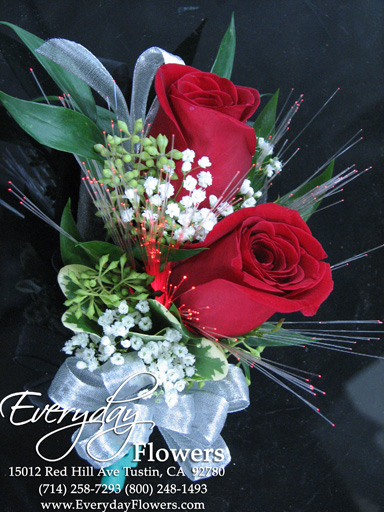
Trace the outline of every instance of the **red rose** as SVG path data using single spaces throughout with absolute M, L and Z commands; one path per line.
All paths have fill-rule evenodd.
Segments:
M 322 302 L 327 298 L 333 288 L 330 265 L 322 261 L 327 256 L 320 244 L 313 236 L 298 212 L 279 205 L 270 203 L 240 210 L 221 220 L 208 235 L 204 241 L 193 246 L 210 248 L 176 265 L 170 276 L 171 285 L 179 287 L 175 290 L 176 304 L 188 325 L 200 331 L 219 337 L 231 337 L 244 334 L 259 326 L 275 313 L 287 313 L 299 311 L 308 316 L 314 315 Z
M 189 66 L 174 64 L 167 64 L 160 67 L 155 78 L 155 88 L 160 107 L 149 133 L 155 137 L 160 133 L 167 136 L 170 142 L 174 134 L 174 147 L 181 151 L 188 148 L 194 150 L 196 155 L 195 164 L 200 157 L 208 156 L 212 165 L 209 169 L 213 177 L 213 183 L 208 190 L 208 195 L 213 194 L 219 197 L 232 181 L 237 171 L 240 173 L 232 186 L 236 185 L 241 178 L 245 178 L 250 168 L 252 157 L 255 153 L 256 139 L 253 128 L 246 124 L 247 119 L 251 117 L 260 103 L 259 91 L 251 88 L 236 86 L 230 81 L 211 73 L 203 72 Z M 180 161 L 176 167 L 177 176 L 182 177 Z M 181 184 L 180 180 L 173 184 L 177 192 Z M 190 174 L 198 174 L 199 170 Z M 179 195 L 185 195 L 185 191 Z

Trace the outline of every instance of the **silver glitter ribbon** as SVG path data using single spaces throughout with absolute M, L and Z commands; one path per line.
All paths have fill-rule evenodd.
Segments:
M 151 124 L 158 109 L 157 99 L 153 104 L 146 120 L 146 110 L 149 91 L 154 77 L 158 68 L 163 64 L 173 63 L 184 64 L 183 60 L 179 57 L 169 53 L 159 47 L 152 47 L 141 54 L 136 63 L 133 78 L 131 102 L 131 116 L 129 113 L 127 105 L 123 95 L 113 78 L 100 61 L 87 49 L 81 45 L 69 40 L 58 38 L 54 38 L 47 41 L 37 49 L 38 53 L 50 59 L 85 82 L 103 97 L 115 112 L 119 120 L 125 121 L 132 132 L 135 120 L 140 119 Z
M 75 357 L 68 358 L 59 369 L 48 391 L 49 397 L 64 409 L 72 409 L 84 412 L 100 411 L 73 434 L 72 441 L 75 445 L 77 453 L 91 465 L 97 468 L 107 467 L 126 455 L 134 444 L 146 445 L 154 425 L 158 427 L 172 453 L 176 454 L 180 450 L 190 450 L 184 461 L 177 459 L 186 476 L 192 480 L 206 478 L 203 471 L 198 472 L 196 468 L 224 468 L 231 460 L 229 449 L 220 434 L 228 413 L 239 411 L 249 406 L 248 387 L 241 369 L 230 364 L 227 376 L 220 381 L 208 381 L 201 390 L 198 386 L 178 394 L 178 400 L 172 408 L 167 405 L 162 395 L 153 395 L 154 377 L 148 373 L 141 359 L 134 353 L 124 354 L 124 365 L 117 366 L 108 362 L 93 372 L 78 369 L 76 365 L 79 359 Z M 204 461 L 193 461 L 189 455 L 195 449 L 201 449 Z M 149 397 L 143 398 L 145 391 Z

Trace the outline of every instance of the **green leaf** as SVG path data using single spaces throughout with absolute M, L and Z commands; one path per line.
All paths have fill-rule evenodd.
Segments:
M 310 181 L 304 184 L 291 193 L 287 194 L 277 201 L 279 204 L 284 206 L 291 207 L 292 203 L 312 190 L 313 190 L 322 185 L 332 178 L 334 167 L 335 160 L 333 160 L 325 170 L 324 172 Z M 312 202 L 308 204 L 307 208 L 300 213 L 304 221 L 307 221 L 310 217 L 316 210 L 322 200 L 318 200 L 323 196 L 320 193 L 316 202 Z
M 79 319 L 72 311 L 66 311 L 62 316 L 61 320 L 64 326 L 70 329 L 75 332 L 85 332 L 90 334 L 94 334 L 100 337 L 102 336 L 102 328 L 96 322 L 91 320 L 84 315 L 81 315 Z
M 309 342 L 313 339 L 311 338 L 286 329 L 280 328 L 278 331 L 265 333 L 260 337 L 250 337 L 245 340 L 247 344 L 252 347 L 258 347 L 281 346 L 300 346 Z
M 87 265 L 91 262 L 89 258 L 82 249 L 78 247 L 76 243 L 61 233 L 60 234 L 60 249 L 62 260 L 65 265 L 74 264 L 82 264 Z M 71 212 L 71 200 L 69 199 L 63 211 L 60 224 L 61 228 L 78 241 L 81 242 L 81 236 L 78 229 Z
M 160 248 L 161 254 L 161 262 L 160 271 L 163 271 L 166 264 L 168 262 L 180 261 L 191 257 L 198 254 L 203 251 L 208 250 L 210 248 L 188 249 L 182 249 L 172 248 L 168 246 L 164 246 Z
M 218 344 L 202 337 L 201 339 L 196 341 L 192 340 L 187 343 L 188 351 L 195 356 L 196 360 L 194 365 L 197 371 L 194 377 L 200 380 L 220 380 L 226 377 L 228 370 L 228 364 L 227 359 L 223 351 Z
M 69 275 L 71 271 L 78 277 L 82 272 L 86 272 L 92 270 L 88 266 L 77 264 L 71 264 L 67 265 L 60 270 L 58 276 L 58 283 L 64 295 L 69 299 L 73 298 L 75 290 L 79 288 L 71 279 Z
M 157 301 L 153 299 L 147 299 L 150 306 L 152 313 L 155 313 L 163 319 L 165 325 L 176 329 L 181 332 L 183 327 L 180 320 L 169 311 L 164 305 Z
M 115 261 L 119 260 L 123 253 L 123 250 L 119 247 L 113 244 L 107 242 L 99 241 L 91 241 L 89 242 L 82 242 L 77 244 L 77 248 L 82 251 L 83 251 L 89 256 L 93 263 L 99 263 L 100 257 L 108 255 L 109 257 L 109 261 Z
M 83 114 L 96 121 L 96 105 L 90 87 L 84 82 L 71 73 L 67 71 L 57 64 L 49 59 L 34 51 L 39 48 L 45 41 L 40 38 L 17 26 L 7 22 L 0 22 L 0 24 L 7 26 L 13 30 L 28 48 L 56 83 L 59 87 L 61 91 L 70 95 L 74 103 Z
M 255 131 L 256 137 L 262 137 L 267 140 L 274 135 L 275 131 L 276 113 L 279 94 L 279 90 L 277 90 L 257 118 L 253 126 Z
M 107 131 L 105 132 L 110 133 L 112 132 L 111 121 L 113 121 L 117 127 L 117 121 L 114 112 L 97 105 L 96 108 L 97 115 L 97 119 L 96 123 L 99 128 L 103 131 Z
M 36 103 L 15 98 L 0 91 L 0 99 L 4 106 L 19 125 L 23 129 L 40 143 L 51 148 L 75 154 L 81 157 L 86 158 L 103 161 L 102 157 L 94 151 L 93 146 L 98 143 L 103 143 L 103 137 L 101 132 L 93 122 L 81 113 L 62 107 Z
M 231 78 L 235 53 L 236 43 L 236 34 L 235 29 L 234 14 L 232 13 L 231 21 L 229 26 L 221 42 L 216 58 L 212 67 L 211 72 L 216 74 L 221 77 L 229 79 Z

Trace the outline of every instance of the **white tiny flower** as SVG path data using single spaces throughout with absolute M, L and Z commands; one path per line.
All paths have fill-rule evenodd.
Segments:
M 114 333 L 112 326 L 108 325 L 107 326 L 103 326 L 103 331 L 106 336 L 113 337 L 115 336 Z
M 157 357 L 159 353 L 159 346 L 157 342 L 151 341 L 146 344 L 146 346 L 150 351 L 152 355 L 152 356 Z
M 128 189 L 129 188 L 125 189 L 124 194 L 122 197 L 128 199 L 132 204 L 136 204 L 138 202 L 139 198 L 136 188 L 135 190 L 134 188 Z
M 174 189 L 173 185 L 167 182 L 159 185 L 158 190 L 159 193 L 162 199 L 169 199 L 174 193 Z
M 183 380 L 178 380 L 178 381 L 174 383 L 174 389 L 176 389 L 176 391 L 181 392 L 185 389 L 186 385 L 186 382 Z
M 133 317 L 134 313 L 122 317 L 121 322 L 126 329 L 128 330 L 135 326 L 134 315 Z
M 143 345 L 143 341 L 140 337 L 136 336 L 132 336 L 130 340 L 131 344 L 131 347 L 135 350 L 139 350 Z
M 256 205 L 256 201 L 254 197 L 250 197 L 252 198 L 249 198 L 242 203 L 241 208 L 245 208 L 252 207 Z
M 124 337 L 128 333 L 128 329 L 127 328 L 122 322 L 118 321 L 112 325 L 112 330 L 115 337 L 119 336 Z
M 207 156 L 204 156 L 198 160 L 198 164 L 200 167 L 205 169 L 206 168 L 211 166 L 212 164 Z
M 76 366 L 77 368 L 82 370 L 87 368 L 88 365 L 87 364 L 85 361 L 78 361 L 76 364 Z
M 267 164 L 266 169 L 266 173 L 268 178 L 271 178 L 274 174 L 274 168 L 271 164 Z
M 185 372 L 187 376 L 187 377 L 191 377 L 193 376 L 195 372 L 195 368 L 193 366 L 189 366 L 185 368 Z
M 156 195 L 151 196 L 149 200 L 150 204 L 154 205 L 155 206 L 161 206 L 163 202 L 163 201 L 162 197 L 158 194 L 154 194 Z
M 274 168 L 276 172 L 277 173 L 281 172 L 282 168 L 282 162 L 276 158 L 271 161 L 271 164 Z
M 97 360 L 96 359 L 92 359 L 92 360 L 88 362 L 88 370 L 91 372 L 95 371 L 99 366 L 99 364 Z
M 260 190 L 258 191 L 254 194 L 255 199 L 256 198 L 257 199 L 261 197 L 263 195 L 261 191 Z
M 182 338 L 182 334 L 176 329 L 168 327 L 169 328 L 166 328 L 164 336 L 166 340 L 170 341 L 171 342 L 177 342 L 181 340 Z
M 208 232 L 212 230 L 215 225 L 217 224 L 217 220 L 215 215 L 214 215 L 209 209 L 205 208 L 201 210 L 202 215 L 203 213 L 203 218 L 201 222 L 201 226 Z
M 177 217 L 180 213 L 180 209 L 178 205 L 175 203 L 169 203 L 165 212 L 168 215 L 172 218 L 173 218 Z
M 73 345 L 77 346 L 86 347 L 89 341 L 89 339 L 88 334 L 84 333 L 80 333 L 71 338 Z
M 152 327 L 152 322 L 151 318 L 147 317 L 143 317 L 140 321 L 138 325 L 139 328 L 144 331 L 149 331 Z
M 180 200 L 180 204 L 186 208 L 188 208 L 192 206 L 193 204 L 192 198 L 189 196 L 185 196 Z
M 95 354 L 95 353 L 94 349 L 90 348 L 85 348 L 82 353 L 82 357 L 87 361 L 93 358 Z
M 174 235 L 175 239 L 184 242 L 188 240 L 192 240 L 195 234 L 195 229 L 192 225 L 188 227 L 180 228 L 176 230 L 175 229 Z
M 144 209 L 142 212 L 142 217 L 147 220 L 150 221 L 156 221 L 157 217 L 158 219 L 158 214 L 149 209 Z
M 169 408 L 172 408 L 173 407 L 177 404 L 178 400 L 178 394 L 176 388 L 165 393 L 165 401 L 167 404 Z
M 212 208 L 217 204 L 218 200 L 217 196 L 213 195 L 210 195 L 209 198 L 209 203 L 211 208 Z
M 167 379 L 165 379 L 163 385 L 164 390 L 166 393 L 170 391 L 174 390 L 174 383 Z
M 246 196 L 247 198 L 252 197 L 253 197 L 254 193 L 254 189 L 251 187 L 250 186 L 246 194 Z
M 136 309 L 140 312 L 144 314 L 149 312 L 150 310 L 149 304 L 148 301 L 144 300 L 145 301 L 139 301 L 136 306 Z
M 197 184 L 197 180 L 193 177 L 190 175 L 189 175 L 184 179 L 183 186 L 186 190 L 191 192 L 195 189 Z
M 179 345 L 179 344 L 174 347 L 173 348 L 173 353 L 178 357 L 182 358 L 188 354 L 188 348 L 183 345 Z
M 184 227 L 188 227 L 191 224 L 194 213 L 194 211 L 193 210 L 188 208 L 189 209 L 187 209 L 179 214 L 178 219 L 178 223 Z
M 219 210 L 221 215 L 223 216 L 227 216 L 234 212 L 234 210 L 233 206 L 225 202 L 220 205 L 220 209 Z
M 273 145 L 265 140 L 264 138 L 260 137 L 259 137 L 257 142 L 258 146 L 261 150 L 264 157 L 269 155 L 273 153 Z
M 195 361 L 195 357 L 193 354 L 189 353 L 183 357 L 183 362 L 185 366 L 190 366 L 194 365 Z
M 120 314 L 124 314 L 128 313 L 129 309 L 129 307 L 126 301 L 124 300 L 119 304 L 118 309 L 118 310 Z
M 114 311 L 109 309 L 107 309 L 102 316 L 100 316 L 98 320 L 98 324 L 102 326 L 107 326 L 111 324 L 114 320 Z
M 206 188 L 212 185 L 212 174 L 208 171 L 202 171 L 197 175 L 198 179 L 198 182 L 201 187 Z
M 111 363 L 115 365 L 120 365 L 124 364 L 124 357 L 119 353 L 114 353 L 110 359 Z
M 146 364 L 150 364 L 153 361 L 152 352 L 145 346 L 138 351 L 138 355 Z
M 172 382 L 174 383 L 175 382 L 178 380 L 179 380 L 179 372 L 176 370 L 171 368 L 171 369 L 167 371 L 167 379 Z
M 144 187 L 147 195 L 150 196 L 151 196 L 158 185 L 158 179 L 152 176 L 149 176 L 144 182 Z
M 121 346 L 124 348 L 129 348 L 131 345 L 131 343 L 129 339 L 124 339 L 120 341 Z
M 71 340 L 67 340 L 69 341 L 66 341 L 63 348 L 62 347 L 62 351 L 68 355 L 71 355 L 73 352 L 74 348 Z
M 192 192 L 192 196 L 191 196 L 193 204 L 197 205 L 204 201 L 206 197 L 206 192 L 202 189 L 197 189 Z
M 242 184 L 239 192 L 242 194 L 247 194 L 248 190 L 249 190 L 250 186 L 251 183 L 249 179 L 245 179 Z
M 116 350 L 115 346 L 111 345 L 106 345 L 108 346 L 102 346 L 100 352 L 102 352 L 102 354 L 108 357 L 112 355 Z
M 193 162 L 195 157 L 195 153 L 194 151 L 190 149 L 187 149 L 182 152 L 182 161 L 184 162 L 188 162 L 192 163 Z
M 121 220 L 126 223 L 127 223 L 131 222 L 134 216 L 134 209 L 132 208 L 125 208 L 121 213 Z
M 168 359 L 162 357 L 157 360 L 157 367 L 159 371 L 163 373 L 167 372 L 169 368 L 170 368 Z
M 191 171 L 192 167 L 192 164 L 190 162 L 186 161 L 182 164 L 182 168 L 181 169 L 184 174 L 185 174 Z
M 171 342 L 167 340 L 163 340 L 165 341 L 159 342 L 159 345 L 164 353 L 166 351 L 171 347 Z

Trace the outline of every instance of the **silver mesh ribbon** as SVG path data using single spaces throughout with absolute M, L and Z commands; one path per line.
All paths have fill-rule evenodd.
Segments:
M 162 49 L 157 47 L 151 47 L 141 54 L 136 63 L 134 71 L 133 80 L 131 102 L 131 123 L 130 128 L 133 129 L 134 120 L 139 119 L 151 124 L 158 110 L 158 102 L 155 100 L 146 119 L 147 100 L 151 85 L 157 70 L 163 64 L 174 63 L 183 65 L 184 61 L 179 57 L 169 53 Z
M 147 372 L 143 363 L 135 352 L 124 355 L 124 365 L 117 366 L 108 362 L 92 373 L 87 370 L 79 370 L 76 365 L 79 360 L 75 357 L 68 358 L 59 369 L 48 392 L 50 398 L 63 408 L 90 412 L 97 411 L 97 415 L 77 430 L 72 437 L 77 453 L 91 465 L 97 468 L 109 466 L 124 456 L 134 444 L 147 444 L 154 424 L 158 427 L 171 451 L 200 449 L 207 460 L 195 462 L 188 455 L 184 461 L 178 460 L 186 476 L 192 480 L 198 480 L 207 476 L 193 468 L 224 468 L 231 460 L 229 449 L 220 435 L 228 413 L 245 409 L 249 404 L 248 388 L 242 370 L 230 364 L 227 376 L 219 381 L 210 381 L 200 390 L 198 386 L 178 394 L 178 400 L 173 407 L 168 407 L 161 395 L 153 395 L 154 387 L 154 378 Z M 144 397 L 142 393 L 147 393 L 148 397 Z
M 116 113 L 118 119 L 126 122 L 132 132 L 135 120 L 140 119 L 151 124 L 158 110 L 158 103 L 155 99 L 146 120 L 146 113 L 149 90 L 157 70 L 162 64 L 173 63 L 184 64 L 183 60 L 179 57 L 169 53 L 159 47 L 152 47 L 141 54 L 136 63 L 133 78 L 131 102 L 131 116 L 130 116 L 124 96 L 111 75 L 99 60 L 87 49 L 81 45 L 69 40 L 58 38 L 54 38 L 47 41 L 37 49 L 37 52 L 53 61 L 82 80 L 102 96 Z
M 55 38 L 47 41 L 37 49 L 37 52 L 53 61 L 82 80 L 102 96 L 116 113 L 117 117 L 128 124 L 129 122 L 129 114 L 127 105 L 123 95 L 113 78 L 100 61 L 87 49 L 79 44 L 69 40 L 59 38 Z

